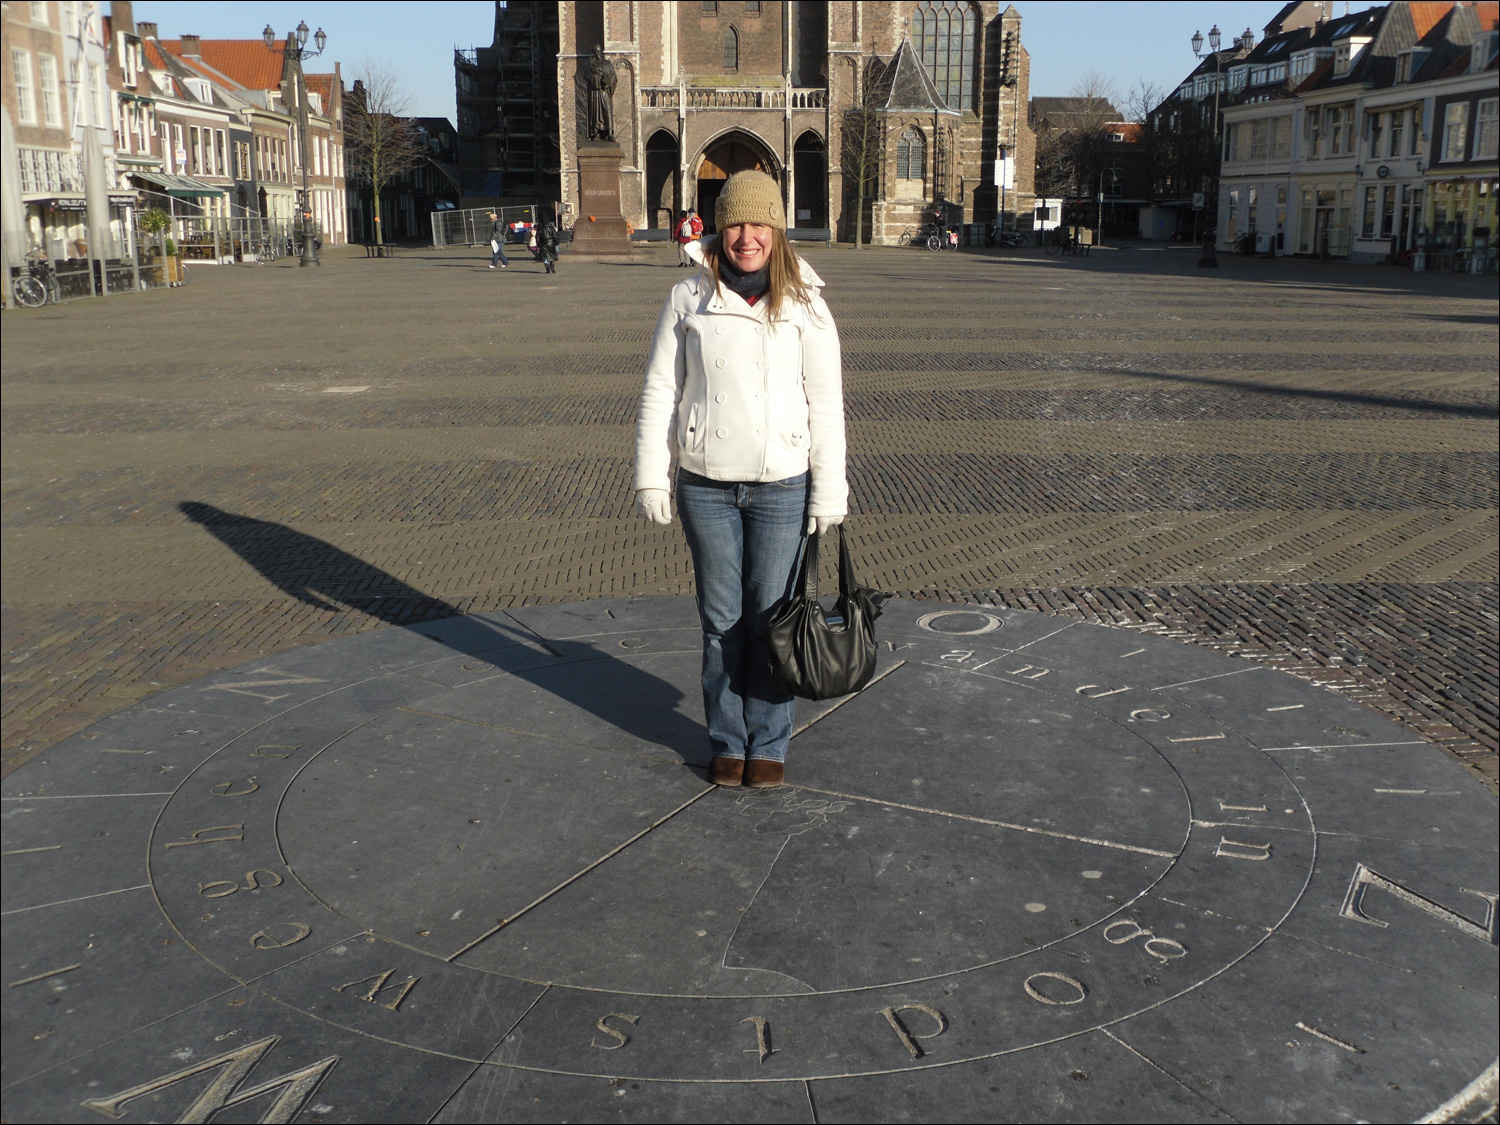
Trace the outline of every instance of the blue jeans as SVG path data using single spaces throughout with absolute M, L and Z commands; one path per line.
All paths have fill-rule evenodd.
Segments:
M 508 266 L 508 258 L 504 251 L 504 243 L 503 239 L 492 239 L 492 255 L 490 264 L 493 268 L 497 263 L 503 264 Z
M 679 470 L 677 482 L 677 504 L 694 564 L 698 607 L 704 635 L 702 682 L 708 729 L 713 756 L 784 761 L 793 726 L 794 699 L 771 678 L 764 632 L 771 608 L 792 591 L 803 545 L 810 485 L 809 473 L 769 483 L 720 482 Z

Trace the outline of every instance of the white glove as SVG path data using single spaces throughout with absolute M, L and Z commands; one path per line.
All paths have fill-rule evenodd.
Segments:
M 806 529 L 806 534 L 811 535 L 815 532 L 821 535 L 842 524 L 845 517 L 839 514 L 839 516 L 809 517 Z
M 670 524 L 672 519 L 668 490 L 647 488 L 636 491 L 636 502 L 639 513 L 656 524 L 664 526 Z

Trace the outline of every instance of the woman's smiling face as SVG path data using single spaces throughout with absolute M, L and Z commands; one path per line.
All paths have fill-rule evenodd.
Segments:
M 773 239 L 774 230 L 770 225 L 755 223 L 741 223 L 725 229 L 722 235 L 722 245 L 731 264 L 742 273 L 753 273 L 763 268 L 769 260 Z

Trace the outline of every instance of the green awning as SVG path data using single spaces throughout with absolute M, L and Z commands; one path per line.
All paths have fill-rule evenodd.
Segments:
M 136 179 L 160 188 L 168 195 L 181 198 L 193 198 L 214 197 L 224 195 L 226 189 L 213 186 L 189 177 L 154 171 L 137 171 L 130 174 Z

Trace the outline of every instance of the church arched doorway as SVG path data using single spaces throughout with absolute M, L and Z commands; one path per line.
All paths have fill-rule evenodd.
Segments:
M 763 171 L 773 176 L 777 175 L 774 161 L 761 143 L 746 133 L 735 131 L 718 138 L 704 152 L 698 167 L 696 189 L 696 207 L 708 230 L 712 230 L 714 206 L 726 180 L 736 172 L 747 170 Z
M 680 193 L 678 183 L 678 142 L 675 136 L 664 130 L 658 130 L 648 139 L 645 147 L 646 195 L 645 206 L 647 227 L 656 229 L 671 230 L 680 204 Z

